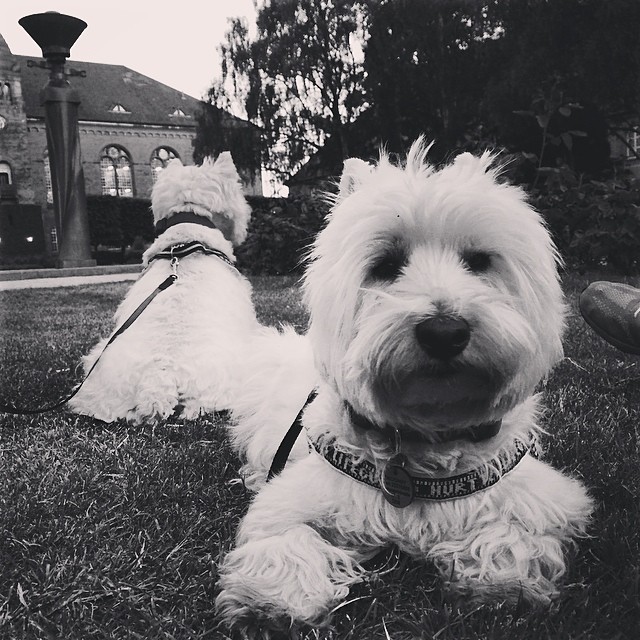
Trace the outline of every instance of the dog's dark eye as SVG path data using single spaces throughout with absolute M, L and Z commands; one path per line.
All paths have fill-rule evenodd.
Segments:
M 491 254 L 483 251 L 470 251 L 463 254 L 462 259 L 468 269 L 474 273 L 484 273 L 490 268 L 492 261 Z
M 376 280 L 392 282 L 396 280 L 399 276 L 406 263 L 406 257 L 402 251 L 398 250 L 381 257 L 373 266 L 370 272 L 371 277 Z

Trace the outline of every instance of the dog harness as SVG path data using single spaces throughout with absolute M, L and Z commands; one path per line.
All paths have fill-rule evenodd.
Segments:
M 225 253 L 219 250 L 208 247 L 197 241 L 193 241 L 188 243 L 180 243 L 173 245 L 167 249 L 159 252 L 149 259 L 150 262 L 156 259 L 167 259 L 171 260 L 173 264 L 177 265 L 176 261 L 189 255 L 196 252 L 201 252 L 210 255 L 214 255 L 222 260 L 229 266 L 235 269 L 237 268 Z
M 380 473 L 375 464 L 337 446 L 335 437 L 324 435 L 309 440 L 310 450 L 318 454 L 335 469 L 359 482 L 380 490 L 389 503 L 397 507 L 406 507 L 416 499 L 430 501 L 444 501 L 465 497 L 489 488 L 494 485 L 517 466 L 529 451 L 529 446 L 520 440 L 516 440 L 514 451 L 504 451 L 487 463 L 483 469 L 476 469 L 455 476 L 444 478 L 435 478 L 409 475 L 398 458 L 398 454 L 392 456 Z

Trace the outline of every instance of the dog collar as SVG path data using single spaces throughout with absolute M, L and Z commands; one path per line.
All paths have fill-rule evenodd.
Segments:
M 410 475 L 401 464 L 393 463 L 396 456 L 392 457 L 380 472 L 373 463 L 337 446 L 335 437 L 323 434 L 313 439 L 309 438 L 310 450 L 324 458 L 332 467 L 359 482 L 381 491 L 388 502 L 397 507 L 405 507 L 416 499 L 428 501 L 444 501 L 462 498 L 490 488 L 516 467 L 529 451 L 529 446 L 520 440 L 515 440 L 515 449 L 511 451 L 503 451 L 479 469 L 475 469 L 462 474 L 446 478 L 434 478 Z
M 170 217 L 161 219 L 154 224 L 156 237 L 160 235 L 170 227 L 182 223 L 187 223 L 198 224 L 212 229 L 216 229 L 218 228 L 214 222 L 205 217 L 189 211 L 185 211 L 181 212 L 173 213 Z
M 180 243 L 170 246 L 169 248 L 159 252 L 151 257 L 148 262 L 150 262 L 156 259 L 167 259 L 171 260 L 183 258 L 195 252 L 202 252 L 208 255 L 214 255 L 225 262 L 228 265 L 234 269 L 236 269 L 235 265 L 224 252 L 208 247 L 197 241 L 193 241 L 188 243 Z
M 449 442 L 455 440 L 465 439 L 474 442 L 480 442 L 493 437 L 499 433 L 502 423 L 501 419 L 490 422 L 471 426 L 461 429 L 454 429 L 447 432 L 446 437 L 441 437 L 435 442 Z M 362 415 L 357 413 L 349 403 L 344 403 L 350 420 L 355 427 L 365 431 L 370 430 L 375 430 L 389 435 L 390 428 L 388 425 L 380 426 L 370 421 Z M 421 434 L 413 430 L 401 430 L 403 440 L 410 442 L 420 441 L 431 442 Z

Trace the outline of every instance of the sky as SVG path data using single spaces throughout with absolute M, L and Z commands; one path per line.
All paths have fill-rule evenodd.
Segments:
M 84 20 L 88 25 L 71 49 L 71 60 L 123 65 L 199 99 L 203 98 L 214 79 L 220 75 L 217 47 L 223 40 L 229 17 L 246 16 L 251 24 L 256 20 L 253 0 L 132 0 L 126 2 L 109 2 L 102 0 L 1 0 L 0 17 L 0 31 L 13 54 L 41 57 L 41 50 L 18 23 L 20 17 L 52 10 Z

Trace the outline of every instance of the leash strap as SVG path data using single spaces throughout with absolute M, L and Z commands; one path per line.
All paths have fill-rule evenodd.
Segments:
M 271 480 L 274 476 L 279 475 L 284 468 L 290 453 L 302 429 L 302 415 L 307 406 L 314 400 L 318 392 L 314 389 L 309 395 L 304 405 L 299 412 L 280 444 L 275 454 L 267 476 L 267 482 Z
M 70 394 L 53 404 L 48 406 L 35 409 L 30 409 L 18 408 L 8 405 L 0 405 L 0 412 L 16 415 L 31 415 L 45 413 L 52 411 L 61 407 L 71 400 L 79 391 L 97 365 L 101 357 L 112 342 L 127 329 L 128 329 L 158 294 L 165 290 L 174 283 L 177 278 L 176 274 L 172 273 L 143 301 L 112 335 L 104 347 L 83 379 Z
M 529 451 L 528 445 L 517 439 L 514 452 L 504 451 L 487 463 L 486 470 L 474 470 L 448 478 L 436 478 L 408 476 L 413 488 L 412 498 L 430 501 L 444 501 L 468 496 L 491 487 L 507 474 L 514 469 Z M 380 490 L 382 489 L 380 474 L 375 464 L 365 459 L 357 458 L 351 453 L 337 447 L 333 437 L 322 435 L 309 443 L 314 451 L 323 458 L 335 469 L 359 482 Z

